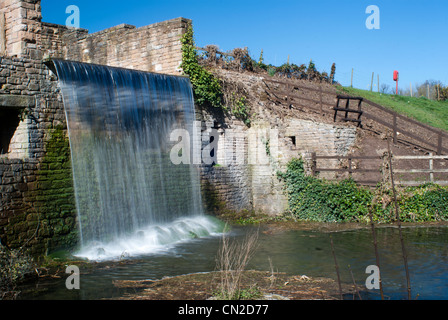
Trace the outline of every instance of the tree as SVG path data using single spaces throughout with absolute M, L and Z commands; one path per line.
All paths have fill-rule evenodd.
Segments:
M 436 86 L 440 85 L 441 87 L 441 83 L 440 81 L 432 80 L 426 80 L 423 84 L 419 85 L 417 85 L 417 97 L 425 97 L 432 100 L 436 100 L 437 98 L 437 88 Z M 428 90 L 429 92 L 429 97 L 428 94 Z
M 259 59 L 258 64 L 260 64 L 260 65 L 264 63 L 263 53 L 263 49 L 261 49 L 261 51 Z
M 448 100 L 448 86 L 446 87 L 445 87 L 441 84 L 437 84 L 435 87 L 435 91 L 437 94 L 437 98 L 439 101 L 443 101 Z
M 380 91 L 382 94 L 386 94 L 390 92 L 391 91 L 391 87 L 389 85 L 383 83 L 383 85 L 382 83 L 380 87 Z
M 336 68 L 336 64 L 334 63 L 333 63 L 331 68 L 330 79 L 330 83 L 333 84 L 334 82 Z

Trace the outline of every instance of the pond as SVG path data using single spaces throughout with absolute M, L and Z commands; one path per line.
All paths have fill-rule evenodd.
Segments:
M 365 290 L 364 285 L 369 274 L 365 273 L 367 266 L 376 264 L 371 230 L 367 228 L 335 232 L 329 232 L 313 230 L 272 230 L 263 226 L 258 229 L 259 235 L 257 250 L 248 268 L 263 271 L 272 270 L 297 275 L 306 275 L 310 277 L 325 277 L 337 280 L 330 239 L 333 240 L 335 255 L 339 266 L 341 282 L 352 284 L 351 269 L 357 285 L 364 288 L 363 299 L 380 299 L 379 290 Z M 181 243 L 165 251 L 127 259 L 123 262 L 102 263 L 101 267 L 89 268 L 85 270 L 81 267 L 80 290 L 68 290 L 65 286 L 65 277 L 57 279 L 42 279 L 21 289 L 34 289 L 34 294 L 23 294 L 21 299 L 81 299 L 86 300 L 119 297 L 124 293 L 113 285 L 113 280 L 131 280 L 160 279 L 166 276 L 173 276 L 191 273 L 214 271 L 216 255 L 220 245 L 221 236 L 210 236 Z M 412 299 L 448 300 L 448 227 L 440 226 L 420 226 L 402 228 L 407 251 L 412 293 Z M 407 299 L 406 276 L 404 266 L 398 227 L 382 227 L 376 229 L 377 235 L 383 288 L 386 299 Z M 230 236 L 241 240 L 249 231 L 253 231 L 255 227 L 233 227 Z

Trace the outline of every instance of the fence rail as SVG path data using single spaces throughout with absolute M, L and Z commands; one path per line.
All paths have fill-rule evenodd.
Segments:
M 436 180 L 434 174 L 437 173 L 444 173 L 448 174 L 448 169 L 438 169 L 434 168 L 434 160 L 448 160 L 448 156 L 442 155 L 433 155 L 431 154 L 426 156 L 396 156 L 392 158 L 394 162 L 401 160 L 428 160 L 429 169 L 394 169 L 393 172 L 399 174 L 429 174 L 429 180 L 424 181 L 423 183 L 428 182 L 437 184 L 442 185 L 448 185 L 448 180 Z M 422 184 L 422 181 L 412 180 L 411 181 L 407 180 L 408 181 L 398 181 L 398 184 L 405 186 L 414 186 Z
M 410 118 L 386 108 L 378 104 L 367 99 L 363 99 L 363 103 L 369 104 L 370 108 L 363 108 L 363 117 L 365 117 L 375 121 L 392 130 L 394 143 L 397 143 L 399 133 L 426 145 L 433 151 L 440 155 L 448 150 L 447 148 L 443 147 L 443 140 L 448 138 L 448 133 L 444 132 L 443 130 L 434 128 Z M 429 139 L 428 135 L 420 136 L 413 133 L 405 128 L 411 128 L 417 126 L 431 134 L 437 136 L 437 143 L 435 143 L 433 139 Z M 384 119 L 377 116 L 379 110 L 387 114 L 392 117 L 392 123 Z M 401 128 L 398 124 L 398 120 L 402 120 L 404 124 Z
M 349 177 L 352 178 L 354 173 L 376 173 L 381 174 L 382 157 L 378 156 L 324 156 L 318 155 L 315 153 L 311 153 L 311 172 L 312 176 L 317 176 L 319 172 L 348 173 Z M 393 169 L 394 175 L 399 174 L 420 174 L 429 175 L 429 179 L 421 180 L 413 180 L 398 178 L 396 182 L 397 185 L 406 186 L 417 186 L 429 182 L 441 185 L 448 185 L 448 178 L 446 180 L 439 180 L 435 178 L 435 174 L 448 174 L 448 169 L 442 168 L 435 168 L 434 163 L 435 160 L 448 160 L 448 155 L 436 155 L 431 154 L 424 156 L 392 156 L 393 166 L 398 165 L 403 161 L 413 161 L 413 164 L 419 168 L 397 169 Z M 327 168 L 318 166 L 318 160 L 347 160 L 347 168 Z M 377 160 L 378 162 L 376 168 L 353 168 L 353 160 Z M 358 184 L 365 185 L 376 185 L 382 180 L 364 180 L 354 179 Z M 422 164 L 421 160 L 428 160 L 429 168 L 421 168 Z
M 380 173 L 380 166 L 374 169 L 360 168 L 353 168 L 353 160 L 376 160 L 381 161 L 381 156 L 320 156 L 313 152 L 311 155 L 311 170 L 312 176 L 316 176 L 320 172 L 327 172 L 348 173 L 349 177 L 352 178 L 354 173 Z M 326 160 L 347 160 L 348 162 L 347 168 L 328 168 L 318 167 L 317 162 L 319 159 Z M 381 180 L 355 180 L 358 184 L 365 185 L 376 185 Z

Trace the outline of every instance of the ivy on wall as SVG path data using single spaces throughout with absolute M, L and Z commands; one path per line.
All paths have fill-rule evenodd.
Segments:
M 183 70 L 184 74 L 188 75 L 192 84 L 195 100 L 197 104 L 202 105 L 208 104 L 214 107 L 218 107 L 223 108 L 223 94 L 220 82 L 214 75 L 198 63 L 198 56 L 194 40 L 193 31 L 193 27 L 190 25 L 181 39 L 182 47 L 182 60 L 181 67 Z
M 395 221 L 394 204 L 392 200 L 392 191 L 384 188 L 378 188 L 373 190 L 358 186 L 354 181 L 350 179 L 337 182 L 332 182 L 306 175 L 304 169 L 303 159 L 292 159 L 288 164 L 285 172 L 277 172 L 278 176 L 284 181 L 289 203 L 289 214 L 298 219 L 323 222 L 368 222 L 370 209 L 375 222 L 388 223 Z M 432 184 L 427 184 L 416 187 L 409 187 L 398 191 L 398 202 L 401 222 L 448 221 L 448 188 Z

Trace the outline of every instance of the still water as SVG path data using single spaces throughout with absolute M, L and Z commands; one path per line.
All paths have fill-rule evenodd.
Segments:
M 348 266 L 350 266 L 358 285 L 363 286 L 368 276 L 365 272 L 367 266 L 376 264 L 371 231 L 367 229 L 335 232 L 328 232 L 304 230 L 286 230 L 275 232 L 267 232 L 262 226 L 259 230 L 259 241 L 256 254 L 249 265 L 250 269 L 266 271 L 272 268 L 276 271 L 297 275 L 306 275 L 312 277 L 325 277 L 337 279 L 330 241 L 331 236 L 333 240 L 335 253 L 339 265 L 341 281 L 347 283 L 353 283 Z M 100 268 L 81 269 L 81 290 L 66 290 L 64 278 L 49 280 L 41 280 L 28 286 L 38 290 L 39 294 L 23 295 L 21 299 L 97 299 L 117 297 L 124 293 L 113 286 L 113 280 L 130 280 L 159 279 L 165 276 L 170 276 L 215 270 L 215 259 L 221 240 L 220 236 L 210 236 L 181 243 L 165 251 L 127 259 L 124 263 L 114 263 L 104 265 Z M 403 234 L 407 250 L 412 292 L 412 297 L 421 300 L 448 300 L 448 227 L 404 227 Z M 398 229 L 393 227 L 376 228 L 378 242 L 383 289 L 387 299 L 407 299 L 406 278 Z M 254 227 L 235 227 L 230 231 L 231 237 L 242 239 L 248 231 L 253 231 Z M 365 290 L 364 299 L 380 299 L 379 290 Z

